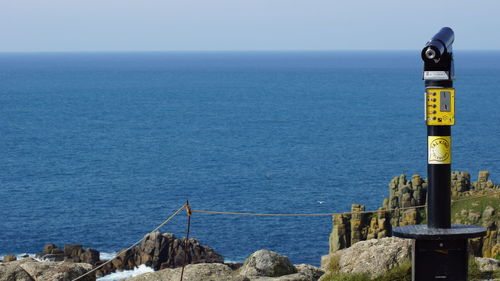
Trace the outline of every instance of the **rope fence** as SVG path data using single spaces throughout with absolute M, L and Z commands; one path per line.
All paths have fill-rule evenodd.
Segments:
M 119 252 L 116 256 L 102 264 L 89 271 L 82 275 L 72 280 L 73 281 L 79 280 L 80 279 L 94 272 L 108 264 L 118 257 L 123 253 L 131 249 L 140 243 L 145 239 L 145 236 L 139 240 L 126 249 Z M 186 207 L 186 204 L 184 204 L 175 212 L 167 219 L 151 231 L 148 233 L 155 232 L 158 230 L 176 216 Z
M 427 207 L 426 203 L 425 205 L 421 205 L 406 207 L 387 209 L 376 210 L 368 211 L 351 212 L 331 213 L 314 213 L 298 214 L 260 213 L 231 212 L 218 211 L 200 210 L 192 210 L 191 209 L 192 213 L 212 214 L 228 215 L 251 216 L 263 216 L 286 217 L 314 216 L 329 216 L 345 214 L 357 214 L 376 213 L 385 212 L 402 211 L 410 209 L 417 209 Z M 470 196 L 466 198 L 458 199 L 451 201 L 452 205 L 454 203 L 492 196 L 500 194 L 500 190 L 495 192 L 491 192 L 484 194 L 474 196 Z
M 225 215 L 252 216 L 283 217 L 327 216 L 347 214 L 359 214 L 374 213 L 398 211 L 402 211 L 410 209 L 417 209 L 426 207 L 428 205 L 422 205 L 400 208 L 384 209 L 372 211 L 347 212 L 335 213 L 308 213 L 302 214 L 256 213 L 234 212 L 215 211 L 205 210 L 195 210 L 191 208 L 188 201 L 180 207 L 180 208 L 164 221 L 148 233 L 156 232 L 176 216 L 185 208 L 188 219 L 187 224 L 186 236 L 184 242 L 184 249 L 186 253 L 189 236 L 191 222 L 191 218 L 194 213 L 206 214 Z M 72 280 L 72 281 L 76 281 L 98 270 L 111 262 L 125 252 L 140 244 L 144 240 L 146 236 L 142 238 L 126 249 L 119 252 L 116 256 L 82 275 Z M 500 189 L 499 191 L 482 194 L 454 200 L 451 201 L 452 204 L 459 202 L 472 200 L 487 197 L 491 197 L 500 194 Z M 187 261 L 187 254 L 185 253 L 184 262 L 181 273 L 180 280 L 181 281 L 183 280 L 184 271 Z

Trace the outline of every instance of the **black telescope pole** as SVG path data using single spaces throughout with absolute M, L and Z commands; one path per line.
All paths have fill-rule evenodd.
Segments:
M 428 187 L 427 200 L 427 226 L 430 228 L 451 228 L 451 131 L 451 125 L 430 125 L 427 121 L 427 153 L 428 157 L 427 166 Z M 430 40 L 422 52 L 422 58 L 424 61 L 424 72 L 425 86 L 426 90 L 430 88 L 436 89 L 445 88 L 453 88 L 454 72 L 452 46 L 455 37 L 452 28 L 444 27 Z M 433 138 L 428 137 L 448 137 L 449 141 L 448 153 L 449 163 L 444 163 L 434 164 L 431 160 L 434 152 L 430 142 Z M 445 74 L 439 78 L 444 80 L 437 80 L 437 77 L 425 74 L 438 67 Z M 432 113 L 435 109 L 426 103 L 426 118 L 433 118 Z M 431 100 L 438 99 L 437 93 L 427 94 L 426 98 Z M 445 48 L 440 50 L 440 54 L 432 51 L 435 44 Z M 435 59 L 439 54 L 439 62 Z M 425 79 L 429 78 L 433 80 Z
M 428 228 L 451 228 L 451 185 L 451 164 L 428 164 L 427 170 L 428 170 L 428 216 Z M 427 126 L 427 136 L 451 136 L 451 126 Z
M 430 106 L 428 102 L 439 100 L 438 93 L 427 93 L 427 89 L 453 88 L 454 71 L 452 47 L 454 40 L 454 31 L 450 28 L 444 27 L 428 42 L 422 52 L 422 58 L 424 61 L 424 77 L 427 96 L 426 109 L 426 119 L 430 118 L 432 120 L 427 120 L 428 158 L 428 196 L 427 201 L 428 207 L 428 228 L 451 228 L 451 222 L 451 125 L 430 125 L 431 122 L 439 121 L 439 117 L 432 117 L 436 104 Z M 442 137 L 443 140 L 449 140 L 447 144 L 439 144 L 435 146 L 430 142 L 435 139 L 431 137 Z M 432 161 L 441 159 L 446 156 L 449 161 Z M 449 154 L 447 155 L 434 155 L 439 152 Z M 439 149 L 446 151 L 436 151 L 432 148 Z M 429 73 L 439 73 L 436 75 L 429 75 Z M 444 120 L 441 120 L 442 123 L 448 123 Z

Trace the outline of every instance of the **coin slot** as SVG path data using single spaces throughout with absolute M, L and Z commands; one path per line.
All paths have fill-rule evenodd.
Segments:
M 440 111 L 443 112 L 450 112 L 451 110 L 451 93 L 448 91 L 441 91 L 440 94 Z

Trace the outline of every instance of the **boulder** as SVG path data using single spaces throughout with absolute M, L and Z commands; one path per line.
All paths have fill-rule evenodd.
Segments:
M 317 281 L 324 273 L 324 271 L 311 265 L 303 264 L 295 265 L 297 273 L 285 275 L 278 277 L 273 277 L 251 276 L 246 276 L 251 281 Z
M 495 259 L 489 258 L 475 257 L 475 260 L 478 266 L 480 271 L 494 271 L 499 269 L 500 267 L 500 261 Z
M 481 214 L 477 212 L 470 212 L 468 216 L 468 220 L 472 223 L 478 223 L 481 217 Z
M 482 216 L 482 218 L 485 220 L 489 220 L 493 218 L 491 217 L 493 217 L 495 213 L 495 209 L 491 206 L 488 205 L 484 210 Z
M 81 263 L 85 263 L 95 265 L 100 261 L 100 255 L 99 251 L 92 249 L 86 249 L 80 254 L 79 259 Z
M 232 271 L 230 267 L 226 265 L 217 263 L 202 263 L 198 264 L 191 264 L 186 266 L 184 271 L 183 280 L 196 281 L 249 281 L 249 279 L 243 276 L 241 276 Z M 175 269 L 165 269 L 154 272 L 142 274 L 127 281 L 176 281 L 180 280 L 181 268 L 177 268 Z
M 5 264 L 0 264 L 0 281 L 36 281 L 19 265 L 22 263 L 26 261 L 20 260 L 17 261 L 13 261 Z
M 80 262 L 79 257 L 83 252 L 83 248 L 81 244 L 65 244 L 64 247 L 64 256 L 67 257 L 72 258 L 74 262 Z
M 17 257 L 14 255 L 11 254 L 4 256 L 2 262 L 5 263 L 15 261 L 17 260 Z
M 57 262 L 39 262 L 30 258 L 10 262 L 6 264 L 0 264 L 0 281 L 70 281 L 91 270 L 92 266 L 89 264 L 61 263 Z M 84 281 L 96 281 L 95 274 L 90 274 L 80 280 Z
M 296 270 L 297 268 L 298 273 L 305 276 L 310 280 L 316 281 L 317 280 L 325 273 L 325 271 L 319 268 L 315 267 L 311 265 L 305 264 L 298 264 L 300 265 L 295 265 Z
M 275 252 L 263 249 L 265 250 L 260 250 L 254 253 L 248 258 L 240 269 L 240 274 L 249 277 L 254 276 L 258 276 L 277 277 L 297 273 L 297 269 L 295 268 L 287 257 L 279 254 Z
M 412 239 L 402 239 L 394 237 L 387 237 L 380 239 L 375 239 L 359 242 L 346 249 L 340 250 L 322 258 L 322 267 L 326 268 L 327 266 L 335 268 L 340 272 L 347 273 L 365 273 L 373 276 L 377 276 L 385 272 L 393 267 L 397 266 L 411 259 Z
M 65 253 L 54 244 L 50 243 L 49 243 L 44 246 L 43 253 L 45 255 L 58 254 L 56 255 L 63 254 Z
M 25 271 L 37 281 L 70 281 L 84 274 L 92 269 L 92 265 L 88 264 L 79 263 L 57 262 L 28 262 L 20 265 Z M 90 274 L 84 278 L 78 279 L 84 281 L 95 281 L 96 279 L 95 274 Z
M 49 243 L 44 246 L 43 253 L 37 254 L 35 257 L 50 261 L 70 261 L 78 263 L 87 263 L 95 266 L 100 260 L 100 255 L 99 251 L 92 249 L 84 249 L 81 244 L 64 244 L 64 251 L 59 248 L 54 244 Z
M 276 277 L 258 276 L 248 276 L 242 275 L 240 271 L 231 269 L 228 265 L 215 263 L 206 264 L 205 263 L 187 265 L 185 268 L 183 279 L 191 281 L 317 281 L 320 275 L 323 274 L 323 271 L 313 266 L 307 265 L 297 265 L 298 272 L 296 273 Z M 180 280 L 181 268 L 169 269 L 170 268 L 150 273 L 145 273 L 128 280 L 129 281 L 176 281 Z

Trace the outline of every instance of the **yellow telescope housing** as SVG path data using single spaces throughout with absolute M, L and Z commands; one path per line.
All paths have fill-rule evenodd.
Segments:
M 455 90 L 452 88 L 427 88 L 425 96 L 425 112 L 426 122 L 428 126 L 450 126 L 455 124 Z

